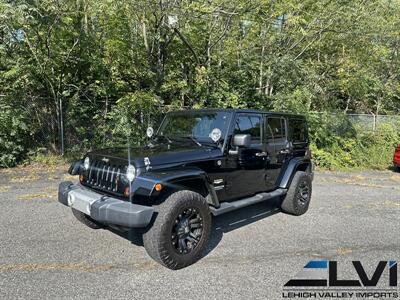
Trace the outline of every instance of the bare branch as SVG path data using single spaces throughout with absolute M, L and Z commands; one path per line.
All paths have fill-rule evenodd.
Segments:
M 188 48 L 193 55 L 195 59 L 196 63 L 200 63 L 198 56 L 190 44 L 184 36 L 177 28 L 173 28 L 174 31 L 179 37 L 182 41 Z

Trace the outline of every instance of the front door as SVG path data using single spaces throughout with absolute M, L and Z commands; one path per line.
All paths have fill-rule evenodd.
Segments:
M 228 176 L 228 187 L 227 192 L 231 199 L 247 196 L 266 190 L 267 186 L 266 175 L 265 171 L 267 156 L 263 142 L 263 118 L 262 114 L 250 113 L 236 114 L 234 125 L 233 134 L 251 134 L 251 145 L 247 148 L 239 148 L 237 155 L 229 155 L 228 161 L 231 171 Z M 230 148 L 234 148 L 231 144 Z

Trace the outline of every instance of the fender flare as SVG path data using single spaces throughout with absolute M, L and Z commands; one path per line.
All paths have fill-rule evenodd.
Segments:
M 131 192 L 146 196 L 157 196 L 157 193 L 154 188 L 157 183 L 159 183 L 170 190 L 179 190 L 185 187 L 185 182 L 192 180 L 197 180 L 203 184 L 208 194 L 206 197 L 207 202 L 212 206 L 219 207 L 219 201 L 214 188 L 207 174 L 201 169 L 191 167 L 193 168 L 186 168 L 157 171 L 150 171 L 140 175 L 133 181 L 131 188 Z
M 285 170 L 278 178 L 278 184 L 280 188 L 287 189 L 289 188 L 292 180 L 296 171 L 300 168 L 309 169 L 311 173 L 312 171 L 312 164 L 311 160 L 303 158 L 304 157 L 295 157 L 290 160 L 286 166 Z
M 71 175 L 79 175 L 83 166 L 83 160 L 75 160 L 77 161 L 73 161 L 70 166 L 68 172 Z

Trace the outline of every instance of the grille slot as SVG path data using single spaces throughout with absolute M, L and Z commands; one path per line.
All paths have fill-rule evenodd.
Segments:
M 114 192 L 118 192 L 118 186 L 121 179 L 121 171 L 124 168 L 120 165 L 116 165 L 104 162 L 104 161 L 93 160 L 93 161 L 90 165 L 88 172 L 86 183 L 88 185 L 105 190 Z

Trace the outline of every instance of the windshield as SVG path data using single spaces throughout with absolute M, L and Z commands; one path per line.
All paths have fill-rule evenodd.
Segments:
M 228 129 L 231 113 L 229 112 L 186 112 L 172 113 L 167 115 L 160 127 L 159 134 L 161 136 L 172 139 L 177 138 L 192 138 L 199 142 L 207 142 L 214 143 L 223 140 Z

